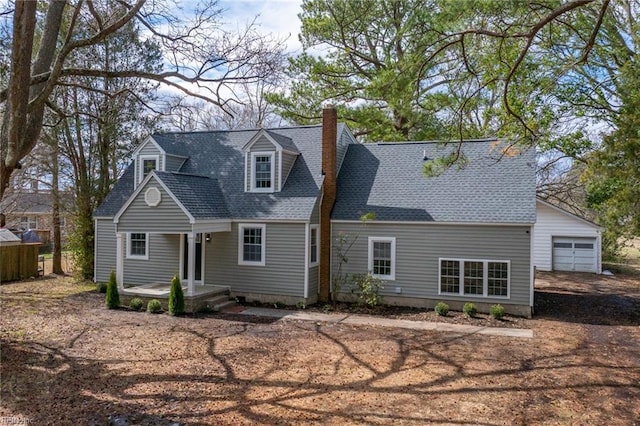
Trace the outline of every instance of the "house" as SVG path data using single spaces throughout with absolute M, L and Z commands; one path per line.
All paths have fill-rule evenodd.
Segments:
M 537 270 L 546 271 L 570 271 L 602 273 L 601 251 L 601 227 L 562 208 L 547 202 L 541 199 L 537 199 L 537 219 L 534 229 L 534 264 Z
M 486 311 L 491 304 L 501 303 L 509 313 L 531 316 L 533 302 L 532 231 L 536 216 L 533 150 L 513 154 L 496 140 L 470 141 L 452 146 L 426 142 L 406 143 L 358 144 L 346 125 L 338 123 L 334 108 L 324 109 L 322 125 L 248 130 L 157 134 L 151 136 L 135 150 L 133 162 L 94 215 L 96 234 L 95 281 L 107 281 L 111 270 L 115 270 L 119 287 L 125 291 L 160 282 L 168 283 L 174 273 L 182 277 L 187 297 L 207 288 L 228 287 L 232 296 L 291 304 L 327 301 L 335 274 L 371 273 L 386 281 L 382 291 L 385 303 L 430 307 L 443 300 L 455 309 L 470 301 Z M 458 148 L 469 163 L 464 167 L 453 167 L 436 177 L 426 178 L 422 172 L 425 162 Z M 346 237 L 350 243 L 347 263 L 341 262 L 336 241 Z M 339 298 L 353 298 L 352 288 L 340 288 Z M 364 223 L 358 218 L 368 212 L 376 217 Z
M 43 190 L 38 190 L 37 187 L 28 191 L 14 192 L 5 197 L 0 204 L 0 212 L 4 215 L 5 225 L 8 228 L 21 231 L 36 230 L 40 239 L 43 244 L 48 245 L 53 235 L 53 201 L 51 191 Z M 62 198 L 60 218 L 61 226 L 61 237 L 64 245 L 67 235 L 72 231 L 71 208 L 73 202 L 70 193 L 63 193 Z

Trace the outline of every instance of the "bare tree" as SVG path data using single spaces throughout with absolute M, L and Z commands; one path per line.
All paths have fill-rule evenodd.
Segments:
M 278 40 L 260 35 L 252 24 L 236 34 L 223 30 L 220 23 L 221 11 L 214 0 L 195 6 L 189 11 L 180 9 L 174 1 L 82 0 L 75 1 L 51 0 L 40 13 L 36 1 L 16 1 L 12 10 L 3 12 L 0 16 L 11 16 L 12 22 L 4 22 L 4 31 L 11 27 L 10 64 L 5 73 L 8 77 L 6 87 L 0 87 L 0 103 L 4 109 L 0 133 L 0 200 L 4 195 L 11 175 L 36 144 L 42 128 L 45 111 L 56 86 L 71 84 L 74 77 L 139 78 L 155 81 L 216 106 L 231 115 L 229 104 L 234 92 L 228 89 L 239 82 L 256 82 L 275 72 L 273 64 L 279 63 L 283 46 Z M 70 59 L 77 52 L 90 50 L 111 37 L 133 20 L 146 30 L 149 40 L 161 46 L 164 62 L 163 68 L 151 71 L 132 69 L 107 70 L 97 66 L 76 67 Z

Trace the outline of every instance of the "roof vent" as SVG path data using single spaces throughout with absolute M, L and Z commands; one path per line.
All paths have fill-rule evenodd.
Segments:
M 426 149 L 424 150 L 423 151 L 423 161 L 428 161 L 429 159 L 429 158 L 426 153 Z

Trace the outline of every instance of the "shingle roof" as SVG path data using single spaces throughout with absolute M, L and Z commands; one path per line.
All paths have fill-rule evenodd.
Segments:
M 156 176 L 171 192 L 195 219 L 217 219 L 230 218 L 229 212 L 227 208 L 225 200 L 218 184 L 217 179 L 200 176 L 168 172 L 154 171 Z
M 501 155 L 500 148 L 494 140 L 463 142 L 462 151 L 469 163 L 461 169 L 455 165 L 439 176 L 427 178 L 423 175 L 424 155 L 432 159 L 443 155 L 458 147 L 455 143 L 448 146 L 430 142 L 414 143 L 350 144 L 338 179 L 337 198 L 331 218 L 341 220 L 357 220 L 363 213 L 374 212 L 377 220 L 394 221 L 416 221 L 486 223 L 535 223 L 535 152 L 531 149 L 513 156 Z
M 241 148 L 258 133 L 261 129 L 222 131 L 154 134 L 152 138 L 168 154 L 188 157 L 179 172 L 217 180 L 220 191 L 225 200 L 229 215 L 236 219 L 269 219 L 308 220 L 318 197 L 322 181 L 321 170 L 321 125 L 269 129 L 271 137 L 277 137 L 278 143 L 293 144 L 285 149 L 301 152 L 296 160 L 284 186 L 279 193 L 252 193 L 244 191 L 245 178 L 244 173 L 244 154 Z M 130 166 L 128 170 L 94 214 L 96 216 L 107 217 L 115 215 L 133 192 L 134 167 Z
M 279 134 L 274 132 L 275 131 L 266 130 L 266 133 L 270 136 L 286 150 L 295 153 L 299 153 L 298 149 L 290 138 Z

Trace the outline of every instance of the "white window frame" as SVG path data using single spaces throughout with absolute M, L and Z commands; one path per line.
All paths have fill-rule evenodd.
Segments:
M 310 266 L 315 266 L 319 265 L 320 259 L 320 240 L 319 225 L 310 225 L 309 238 L 309 258 Z M 314 252 L 312 244 L 312 235 L 315 230 L 316 236 L 316 240 L 315 253 L 316 261 L 312 261 Z
M 471 259 L 451 258 L 447 257 L 438 259 L 438 274 L 437 279 L 438 293 L 439 295 L 472 298 L 510 299 L 511 264 L 511 260 L 487 259 Z M 507 295 L 505 296 L 488 294 L 488 263 L 503 263 L 507 264 Z M 478 262 L 483 263 L 483 290 L 482 294 L 468 294 L 464 293 L 464 262 Z M 459 293 L 443 292 L 441 287 L 442 267 L 442 261 L 451 261 L 459 263 L 459 272 L 458 280 Z
M 268 151 L 264 152 L 251 152 L 250 165 L 250 186 L 251 192 L 271 193 L 275 192 L 275 151 Z M 271 162 L 270 172 L 271 186 L 270 188 L 257 188 L 256 185 L 256 160 L 255 162 L 257 156 L 264 157 L 269 157 Z
M 26 230 L 33 229 L 38 229 L 38 216 L 34 215 L 27 215 L 25 216 L 21 216 L 20 219 L 20 227 Z M 36 224 L 35 225 L 34 227 L 29 226 L 32 224 Z M 26 221 L 24 220 L 22 219 L 26 219 Z M 23 225 L 27 225 L 26 227 Z
M 138 183 L 141 183 L 144 179 L 145 178 L 144 173 L 144 164 L 145 160 L 154 160 L 156 165 L 154 170 L 159 170 L 160 168 L 160 159 L 159 161 L 160 156 L 158 155 L 140 155 L 138 158 L 139 162 L 138 169 Z
M 238 265 L 255 266 L 266 266 L 266 224 L 243 223 L 238 225 Z M 245 229 L 261 229 L 261 261 L 244 261 L 244 233 Z
M 374 277 L 382 279 L 391 281 L 395 280 L 396 268 L 396 237 L 368 237 L 368 270 Z M 375 242 L 387 243 L 391 243 L 391 266 L 390 271 L 392 272 L 388 275 L 374 274 L 373 269 L 373 255 L 374 251 L 373 248 Z
M 126 251 L 126 258 L 128 259 L 149 260 L 149 244 L 150 238 L 149 233 L 141 232 L 130 232 L 126 234 L 126 238 L 127 236 L 126 243 L 127 248 Z M 132 247 L 131 242 L 131 238 L 132 234 L 145 234 L 145 255 L 135 255 L 130 252 Z

